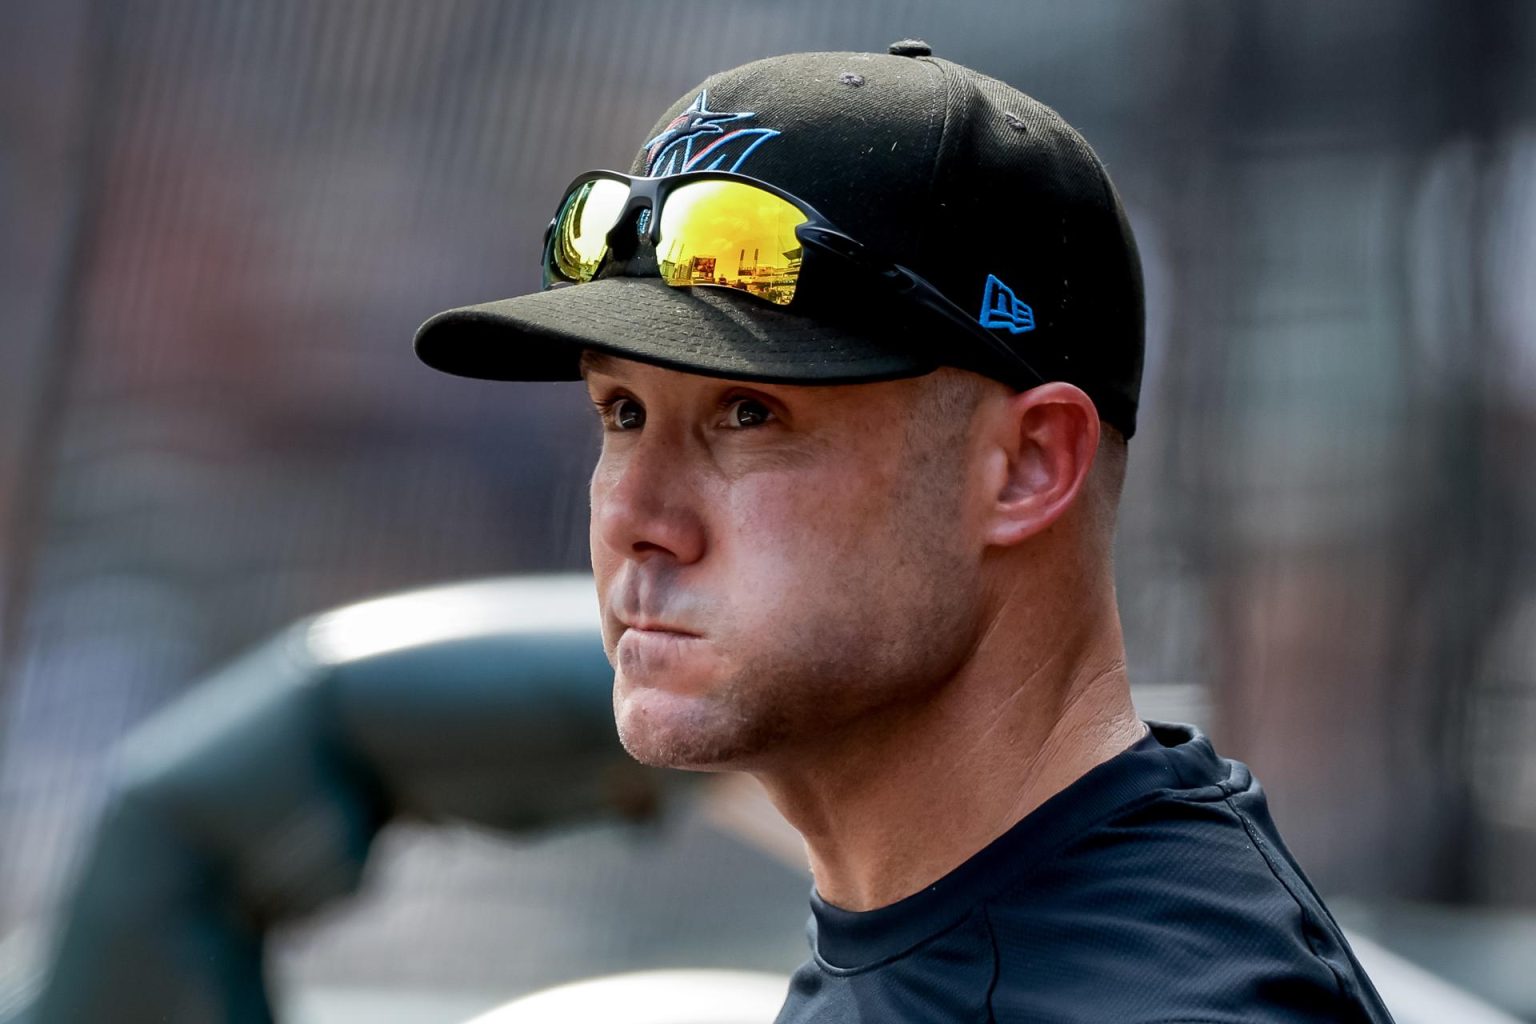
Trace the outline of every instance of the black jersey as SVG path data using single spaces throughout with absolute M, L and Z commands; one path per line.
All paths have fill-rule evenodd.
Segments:
M 1258 783 L 1244 764 L 1217 756 L 1206 738 L 1190 726 L 1150 723 L 1153 732 L 1136 745 L 1092 770 L 932 886 L 889 906 L 866 912 L 843 911 L 812 894 L 811 959 L 795 972 L 777 1024 L 898 1024 L 922 1022 L 1137 1024 L 1144 1022 L 1390 1022 L 1389 1015 L 1323 903 L 1281 841 Z

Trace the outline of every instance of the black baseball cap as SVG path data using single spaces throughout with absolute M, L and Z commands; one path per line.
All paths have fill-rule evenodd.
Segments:
M 906 39 L 883 53 L 798 53 L 763 59 L 714 75 L 675 102 L 648 134 L 629 171 L 638 176 L 721 168 L 767 181 L 809 203 L 845 232 L 891 261 L 917 272 L 979 321 L 1046 379 L 1072 382 L 1093 398 L 1101 417 L 1128 437 L 1134 433 L 1144 346 L 1143 291 L 1138 253 L 1121 202 L 1102 165 L 1084 139 L 1050 108 L 1004 83 L 932 55 L 926 43 Z M 582 350 L 592 348 L 695 373 L 768 382 L 802 384 L 853 383 L 920 375 L 943 365 L 966 365 L 975 343 L 958 343 L 956 328 L 869 293 L 818 304 L 816 315 L 792 314 L 727 289 L 675 287 L 650 274 L 604 276 L 583 284 L 444 311 L 426 321 L 416 333 L 415 352 L 428 365 L 457 375 L 504 380 L 575 380 Z

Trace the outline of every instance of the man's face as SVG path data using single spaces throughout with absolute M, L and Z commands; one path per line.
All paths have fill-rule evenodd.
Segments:
M 604 643 L 616 670 L 615 709 L 621 739 L 639 761 L 673 766 L 755 768 L 806 746 L 814 748 L 926 697 L 958 669 L 978 637 L 979 561 L 975 525 L 962 497 L 972 470 L 963 415 L 945 415 L 926 397 L 934 382 L 921 379 L 851 386 L 803 387 L 744 383 L 693 375 L 607 356 L 588 355 L 584 376 L 604 425 L 602 452 L 591 482 L 591 554 L 602 608 Z

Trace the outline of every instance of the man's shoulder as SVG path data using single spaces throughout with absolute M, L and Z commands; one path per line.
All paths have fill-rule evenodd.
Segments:
M 1239 940 L 1245 944 L 1300 938 L 1302 907 L 1278 878 L 1234 810 L 1223 800 L 1191 800 L 1166 796 L 1145 802 L 1070 839 L 1053 858 L 1014 880 L 987 902 L 986 913 L 1004 955 L 1015 951 L 1021 959 L 1083 955 L 1101 964 L 1112 947 L 1126 955 L 1113 960 L 1157 966 L 1182 957 L 1200 957 Z
M 987 901 L 983 909 L 998 959 L 992 1007 L 997 1020 L 1078 1019 L 1223 1021 L 1230 1020 L 1387 1020 L 1339 929 L 1285 847 L 1268 811 L 1262 790 L 1242 763 L 1223 759 L 1224 777 L 1187 778 L 1129 803 L 1068 839 L 1054 856 L 1018 876 Z M 1265 1007 L 1270 1016 L 1252 1016 L 1256 1007 Z
M 1001 1022 L 1254 1022 L 1349 1021 L 1367 1024 L 1391 1021 L 1335 923 L 1290 855 L 1270 817 L 1262 789 L 1243 764 L 1219 756 L 1193 727 L 1155 724 L 1148 738 L 1082 776 L 937 884 L 891 907 L 860 914 L 834 912 L 813 902 L 812 959 L 795 976 L 780 1024 L 861 1019 L 990 1020 Z
M 1037 914 L 1056 902 L 1077 903 L 1105 898 L 1104 889 L 1125 889 L 1124 896 L 1137 896 L 1131 905 L 1120 904 L 1126 911 L 1179 896 L 1237 890 L 1249 897 L 1266 894 L 1280 900 L 1288 894 L 1270 864 L 1284 849 L 1261 789 L 1242 763 L 1222 759 L 1229 772 L 1219 781 L 1180 782 L 1146 792 L 1068 835 L 1062 835 L 1054 856 L 1040 859 L 998 894 L 998 903 L 1024 902 Z

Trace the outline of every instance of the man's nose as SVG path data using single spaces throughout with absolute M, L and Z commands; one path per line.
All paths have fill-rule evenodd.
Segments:
M 688 467 L 688 456 L 682 445 L 654 435 L 643 437 L 621 454 L 606 453 L 600 459 L 592 480 L 592 509 L 594 539 L 624 558 L 636 560 L 665 556 L 685 565 L 701 559 L 705 551 L 706 533 L 698 505 L 698 487 Z

